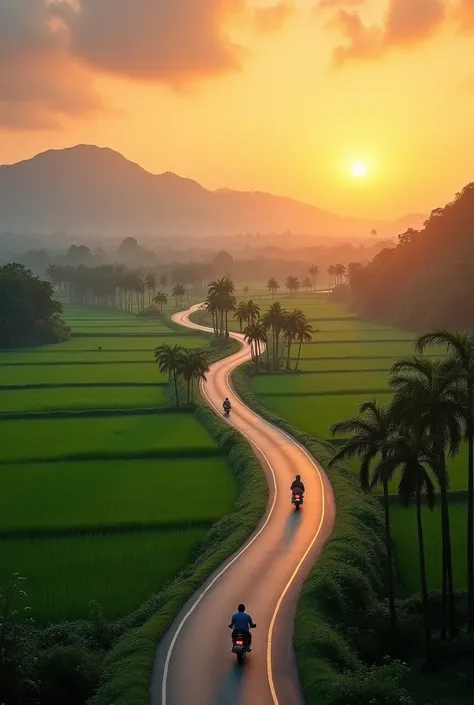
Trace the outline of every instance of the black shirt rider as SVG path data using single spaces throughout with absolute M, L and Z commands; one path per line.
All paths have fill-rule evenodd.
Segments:
M 290 488 L 292 492 L 294 490 L 296 489 L 300 489 L 304 494 L 305 490 L 305 487 L 299 475 L 298 475 L 294 481 L 293 480 L 292 484 Z

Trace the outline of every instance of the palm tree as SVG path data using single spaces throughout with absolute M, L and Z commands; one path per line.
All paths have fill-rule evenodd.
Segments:
M 178 284 L 173 287 L 172 292 L 172 297 L 175 298 L 176 304 L 176 308 L 178 308 L 178 299 L 180 302 L 181 307 L 183 302 L 183 297 L 184 297 L 186 293 L 186 288 L 182 285 Z
M 249 292 L 249 288 L 246 284 L 246 286 L 244 286 L 243 291 L 245 296 L 247 296 Z
M 434 510 L 435 502 L 435 489 L 431 478 L 426 466 L 430 467 L 435 461 L 432 451 L 433 440 L 427 437 L 414 434 L 410 432 L 407 436 L 397 436 L 387 441 L 383 447 L 384 458 L 380 461 L 374 471 L 371 487 L 381 484 L 385 487 L 391 479 L 396 469 L 401 468 L 401 476 L 398 487 L 398 494 L 400 502 L 404 507 L 408 508 L 414 496 L 416 504 L 417 530 L 419 551 L 420 579 L 423 608 L 425 649 L 426 661 L 430 665 L 432 660 L 431 649 L 431 630 L 427 581 L 421 504 L 423 494 L 430 510 Z
M 267 345 L 267 340 L 266 331 L 261 321 L 252 322 L 244 329 L 245 339 L 250 345 L 251 347 L 252 358 L 255 363 L 258 372 L 259 366 L 260 356 L 262 352 L 261 346 Z
M 149 306 L 151 307 L 152 292 L 154 296 L 154 294 L 156 290 L 156 276 L 152 273 L 148 273 L 145 279 L 145 288 L 148 290 L 149 294 Z
M 210 314 L 211 314 L 214 333 L 216 337 L 219 335 L 218 320 L 218 310 L 217 305 L 214 299 L 208 299 L 204 304 L 204 309 Z
M 300 321 L 302 321 L 304 317 L 304 313 L 300 310 L 295 309 L 291 313 L 287 313 L 284 318 L 283 327 L 284 337 L 287 343 L 287 349 L 286 370 L 290 371 L 290 365 L 291 347 L 293 342 L 296 338 Z
M 332 286 L 331 286 L 333 279 L 332 281 L 332 277 L 334 277 L 335 273 L 335 267 L 334 265 L 330 265 L 327 271 L 327 272 L 329 276 L 329 287 L 328 287 L 330 291 L 332 290 Z
M 303 288 L 307 290 L 311 289 L 313 285 L 311 279 L 308 277 L 303 280 L 302 284 L 301 284 Z
M 298 351 L 298 355 L 295 366 L 295 371 L 297 371 L 299 365 L 301 354 L 302 347 L 303 343 L 312 341 L 312 336 L 314 332 L 315 332 L 306 315 L 304 314 L 297 323 L 296 334 L 296 339 L 299 344 Z
M 193 395 L 193 387 L 192 382 L 195 380 L 202 380 L 206 381 L 206 374 L 209 370 L 207 352 L 202 348 L 190 349 L 181 349 L 180 353 L 177 360 L 176 372 L 187 382 L 187 404 L 190 405 Z
M 371 487 L 370 470 L 371 464 L 380 454 L 383 460 L 386 459 L 385 445 L 389 440 L 393 431 L 393 423 L 390 408 L 379 406 L 375 399 L 368 399 L 359 406 L 359 416 L 352 417 L 334 424 L 331 428 L 332 435 L 351 434 L 351 438 L 346 441 L 330 462 L 329 466 L 342 459 L 360 458 L 359 481 L 361 488 L 364 492 L 369 492 Z M 385 539 L 387 559 L 387 587 L 389 602 L 390 636 L 392 657 L 396 654 L 396 624 L 395 595 L 393 573 L 392 543 L 390 525 L 389 476 L 384 474 L 382 478 L 383 489 L 385 526 Z
M 267 284 L 267 288 L 272 295 L 273 295 L 277 292 L 280 287 L 280 286 L 277 280 L 273 277 L 272 277 L 268 280 Z
M 335 265 L 334 272 L 336 281 L 339 285 L 343 283 L 343 280 L 346 274 L 346 266 L 340 263 Z
M 271 329 L 272 333 L 273 351 L 274 368 L 278 370 L 279 358 L 279 338 L 284 324 L 286 312 L 281 306 L 280 302 L 274 302 L 263 316 L 263 323 L 267 329 Z
M 168 282 L 166 275 L 162 275 L 160 279 L 160 285 L 165 289 L 167 288 Z
M 166 293 L 159 291 L 158 291 L 154 297 L 153 299 L 153 303 L 161 305 L 160 306 L 160 312 L 162 315 L 163 311 L 163 306 L 167 304 L 168 302 L 168 297 Z
M 460 369 L 461 377 L 466 387 L 467 400 L 466 413 L 466 432 L 468 443 L 468 499 L 467 522 L 467 574 L 468 596 L 468 631 L 472 631 L 474 627 L 474 334 L 467 332 L 450 332 L 444 329 L 440 329 L 433 332 L 420 336 L 415 343 L 418 351 L 422 353 L 427 346 L 440 345 L 446 346 L 451 355 L 450 361 L 453 366 Z
M 393 365 L 391 383 L 395 390 L 393 401 L 391 406 L 395 419 L 405 431 L 412 431 L 420 437 L 428 433 L 433 440 L 432 452 L 436 460 L 433 468 L 440 489 L 442 537 L 442 581 L 443 619 L 442 636 L 445 637 L 447 627 L 452 638 L 456 632 L 453 575 L 449 509 L 448 499 L 449 479 L 446 464 L 446 456 L 447 448 L 452 456 L 458 451 L 462 436 L 461 423 L 465 409 L 464 393 L 459 384 L 459 373 L 449 362 L 433 360 L 417 356 L 411 356 L 402 359 Z
M 243 322 L 248 320 L 248 308 L 246 302 L 242 301 L 237 306 L 234 312 L 234 317 L 238 320 L 240 328 L 240 332 L 242 333 L 243 327 Z
M 299 290 L 301 285 L 299 281 L 298 277 L 290 276 L 286 278 L 285 287 L 289 290 L 289 294 L 295 293 Z
M 235 288 L 233 281 L 227 277 L 224 277 L 211 282 L 208 289 L 208 301 L 213 303 L 216 310 L 217 334 L 221 336 L 221 343 L 228 334 L 228 327 L 227 320 L 228 312 L 235 310 L 236 302 L 234 294 Z
M 309 273 L 312 279 L 313 285 L 313 292 L 315 292 L 316 288 L 317 277 L 318 277 L 320 271 L 318 266 L 316 265 L 312 265 L 309 269 Z
M 177 369 L 180 357 L 183 349 L 178 345 L 171 346 L 167 344 L 164 344 L 157 347 L 154 352 L 154 358 L 159 367 L 160 372 L 164 373 L 168 373 L 168 379 L 173 378 L 177 405 L 179 408 L 179 398 L 177 384 Z

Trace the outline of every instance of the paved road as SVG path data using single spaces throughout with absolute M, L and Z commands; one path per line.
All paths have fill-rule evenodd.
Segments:
M 231 399 L 232 407 L 229 422 L 250 441 L 265 470 L 271 488 L 266 516 L 247 543 L 212 576 L 183 608 L 157 650 L 151 689 L 151 705 L 302 705 L 292 641 L 296 603 L 303 581 L 331 530 L 335 509 L 331 487 L 322 469 L 295 440 L 254 413 L 238 398 L 232 388 L 230 377 L 233 370 L 250 358 L 250 350 L 240 334 L 231 333 L 243 345 L 239 352 L 212 365 L 202 392 L 209 405 L 222 414 L 222 401 L 227 396 Z M 238 666 L 231 650 L 229 619 L 239 602 L 244 602 L 257 625 L 253 633 L 253 649 L 243 666 Z M 306 486 L 305 504 L 298 514 L 291 507 L 289 486 L 297 473 L 301 474 Z M 195 306 L 188 311 L 176 314 L 172 319 L 181 325 L 195 329 L 208 330 L 190 321 L 188 316 L 199 307 Z

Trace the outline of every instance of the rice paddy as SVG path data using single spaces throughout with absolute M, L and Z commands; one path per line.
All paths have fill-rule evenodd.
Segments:
M 197 548 L 211 524 L 231 510 L 237 491 L 234 477 L 220 450 L 192 413 L 168 408 L 167 376 L 160 374 L 153 360 L 153 349 L 160 344 L 200 347 L 209 344 L 205 336 L 172 330 L 164 321 L 143 319 L 121 313 L 68 309 L 65 315 L 74 335 L 69 342 L 52 346 L 0 352 L 0 417 L 2 444 L 0 463 L 0 586 L 16 571 L 26 578 L 27 599 L 37 623 L 86 617 L 90 600 L 100 601 L 107 616 L 118 617 L 133 610 L 175 576 Z

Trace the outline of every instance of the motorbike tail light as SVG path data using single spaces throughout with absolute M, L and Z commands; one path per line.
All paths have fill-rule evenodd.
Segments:
M 236 644 L 240 646 L 244 645 L 243 644 L 243 641 L 241 640 L 237 640 Z

